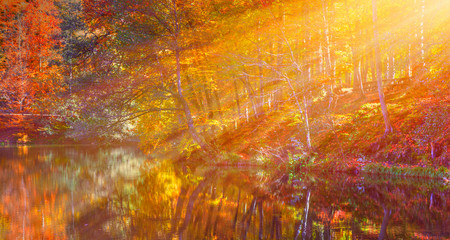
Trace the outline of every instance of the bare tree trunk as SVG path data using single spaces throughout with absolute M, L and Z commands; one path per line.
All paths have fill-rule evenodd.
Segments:
M 308 109 L 308 100 L 306 94 L 304 94 L 303 98 L 304 106 L 305 130 L 306 130 L 307 146 L 309 151 L 311 151 L 312 150 L 311 135 L 309 120 Z
M 255 94 L 250 82 L 249 82 L 248 78 L 247 73 L 244 72 L 245 75 L 243 79 L 241 79 L 245 87 L 246 87 L 248 96 L 253 110 L 255 118 L 256 117 L 258 116 L 257 106 L 256 105 Z
M 188 85 L 188 87 L 187 91 L 191 93 L 193 97 L 192 96 L 192 101 L 191 101 L 194 107 L 197 112 L 201 112 L 203 110 L 201 106 L 201 102 L 199 100 L 193 85 L 191 80 L 190 77 L 186 77 L 186 81 Z
M 277 41 L 276 48 L 276 65 L 277 71 L 281 70 L 283 66 L 282 66 L 284 61 L 283 56 L 283 49 L 282 40 L 281 38 Z M 282 103 L 283 99 L 283 87 L 281 82 L 277 87 L 274 88 L 274 100 L 273 102 L 274 110 L 279 110 L 279 105 Z M 279 13 L 279 17 L 281 18 L 281 30 L 284 35 L 285 23 L 285 13 L 283 4 L 280 4 L 278 9 Z
M 359 76 L 359 62 L 357 56 L 356 50 L 356 46 L 355 45 L 351 45 L 352 58 L 353 72 L 353 88 L 356 89 L 358 88 Z
M 241 115 L 241 111 L 239 95 L 237 81 L 236 79 L 233 79 L 234 85 L 235 95 L 236 109 L 237 117 L 235 121 L 235 126 L 237 129 L 237 126 L 239 123 Z
M 362 69 L 361 74 L 361 86 L 363 89 L 363 83 L 367 82 L 367 78 L 369 66 L 370 53 L 368 47 L 364 46 L 364 57 L 360 60 L 362 61 L 361 64 Z M 362 33 L 361 31 L 361 38 L 363 38 L 364 37 Z M 364 34 L 368 39 L 367 35 L 369 34 Z M 367 39 L 368 43 L 371 40 Z
M 345 72 L 345 83 L 346 87 L 352 86 L 351 85 L 351 83 L 350 72 Z
M 411 44 L 408 44 L 408 71 L 407 76 L 411 78 L 413 77 L 413 58 L 411 54 Z
M 422 80 L 425 73 L 425 55 L 424 36 L 424 32 L 425 4 L 425 0 L 414 0 L 414 4 L 420 14 L 419 22 L 416 23 L 416 30 L 414 36 L 415 41 L 414 46 L 415 49 L 418 49 L 418 52 L 415 51 L 412 55 L 412 75 L 415 81 Z
M 372 0 L 373 14 L 373 25 L 374 42 L 375 60 L 377 75 L 377 83 L 378 87 L 379 99 L 384 120 L 385 126 L 385 131 L 384 135 L 386 136 L 387 135 L 393 131 L 390 119 L 385 100 L 383 88 L 381 75 L 382 73 L 381 64 L 380 49 L 378 37 L 377 16 L 377 11 L 376 0 Z
M 261 45 L 260 47 L 261 42 L 259 36 L 258 37 L 257 53 L 258 61 L 259 88 L 260 92 L 259 94 L 258 109 L 258 115 L 264 113 L 264 103 L 265 105 L 264 98 L 264 85 L 263 68 L 262 66 L 263 62 L 261 52 Z
M 174 10 L 173 8 L 175 19 L 175 30 L 174 39 L 176 62 L 177 86 L 178 99 L 182 104 L 185 115 L 186 120 L 190 134 L 193 140 L 204 150 L 211 150 L 204 140 L 200 137 L 195 128 L 194 123 L 192 116 L 191 111 L 188 104 L 183 95 L 183 92 L 181 84 L 181 73 L 180 52 L 180 48 L 178 44 L 179 30 L 179 26 L 177 12 L 176 2 L 177 1 L 173 0 L 173 4 Z
M 390 49 L 390 50 L 387 57 L 388 57 L 388 65 L 389 67 L 387 73 L 388 71 L 388 75 L 387 79 L 393 79 L 394 77 L 394 71 L 395 73 L 394 66 L 394 54 L 392 53 L 392 49 Z
M 222 108 L 221 105 L 220 98 L 218 94 L 217 90 L 213 90 L 215 101 L 217 105 L 218 110 L 217 108 L 217 110 L 219 114 L 220 120 L 223 120 Z
M 372 78 L 371 82 L 372 81 L 377 81 L 377 77 L 375 76 L 377 76 L 375 64 L 375 55 L 373 49 L 370 54 L 370 58 L 371 64 L 370 63 Z
M 384 71 L 384 78 L 382 76 L 382 79 L 386 79 L 390 79 L 390 72 L 389 67 L 390 69 L 389 62 L 389 56 L 387 56 L 384 60 L 384 64 L 381 66 L 385 66 L 385 69 L 383 69 Z
M 425 0 L 421 0 L 421 7 L 420 5 L 421 10 L 420 32 L 420 47 L 421 73 L 424 74 L 425 72 L 426 65 L 425 62 L 425 56 L 424 37 L 424 32 L 425 6 Z
M 358 90 L 361 96 L 364 96 L 364 91 L 363 87 L 361 83 L 362 83 L 360 68 L 361 61 L 359 58 L 359 51 L 357 50 L 357 46 L 353 45 L 351 47 L 352 54 L 353 70 L 353 89 Z
M 322 5 L 323 17 L 324 25 L 325 49 L 325 70 L 327 75 L 331 77 L 332 73 L 331 53 L 329 26 L 327 16 L 328 11 L 328 7 L 326 1 L 324 0 L 322 0 Z
M 301 82 L 301 86 L 303 90 L 303 100 L 304 112 L 303 110 L 304 118 L 304 126 L 306 134 L 307 145 L 308 151 L 312 151 L 311 134 L 309 120 L 309 114 L 308 110 L 309 100 L 309 96 L 310 90 L 307 90 L 308 86 L 312 84 L 312 56 L 311 52 L 307 50 L 305 54 L 304 60 L 306 63 L 306 72 L 304 68 L 305 76 Z M 304 38 L 303 42 L 306 47 L 311 46 L 311 36 L 310 29 L 306 28 L 304 32 Z M 307 26 L 309 18 L 309 15 L 308 15 L 310 10 L 307 4 L 303 9 L 304 16 L 308 16 L 304 18 L 303 25 Z M 302 113 L 300 105 L 299 107 L 300 114 Z
M 328 20 L 327 16 L 328 12 L 328 8 L 326 0 L 322 0 L 322 7 L 324 26 L 325 48 L 325 59 L 324 57 L 325 63 L 325 72 L 326 76 L 329 80 L 330 81 L 326 83 L 326 89 L 329 99 L 329 108 L 331 107 L 331 103 L 333 100 L 333 91 L 334 77 L 332 74 L 331 54 L 330 37 Z
M 209 88 L 208 87 L 206 84 L 203 84 L 204 88 L 205 98 L 206 96 L 206 101 L 208 109 L 208 119 L 213 119 L 214 117 L 212 102 L 212 99 Z
M 205 142 L 198 134 L 195 128 L 193 120 L 189 106 L 183 95 L 181 85 L 181 80 L 180 63 L 180 59 L 178 45 L 175 51 L 176 55 L 177 71 L 177 82 L 178 98 L 181 103 L 182 104 L 186 119 L 189 131 L 192 138 L 203 150 L 209 150 L 209 147 Z

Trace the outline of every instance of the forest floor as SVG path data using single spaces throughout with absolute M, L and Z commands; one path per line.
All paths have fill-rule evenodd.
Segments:
M 242 160 L 255 164 L 266 164 L 298 169 L 304 167 L 317 171 L 341 171 L 355 173 L 362 171 L 370 171 L 389 174 L 421 176 L 435 175 L 448 177 L 450 164 L 450 98 L 448 80 L 441 79 L 425 84 L 417 84 L 405 89 L 388 89 L 385 94 L 389 113 L 394 131 L 384 138 L 384 124 L 377 93 L 366 94 L 364 98 L 359 94 L 343 89 L 331 109 L 328 108 L 328 101 L 313 103 L 311 114 L 311 122 L 313 153 L 305 152 L 305 133 L 301 119 L 295 122 L 295 110 L 292 103 L 287 103 L 278 111 L 269 112 L 240 126 L 234 130 L 226 132 L 217 138 L 216 144 L 222 147 L 224 152 L 232 152 L 236 154 L 236 158 L 225 157 L 219 164 L 233 164 L 233 160 L 243 165 Z M 316 109 L 326 109 L 321 111 Z

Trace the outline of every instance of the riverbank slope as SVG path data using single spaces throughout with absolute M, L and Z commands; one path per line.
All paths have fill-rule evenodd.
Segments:
M 448 79 L 436 79 L 431 82 L 423 83 L 418 83 L 406 89 L 387 89 L 386 94 L 388 108 L 394 132 L 383 138 L 384 130 L 384 125 L 377 93 L 369 93 L 364 96 L 344 89 L 332 109 L 327 109 L 326 102 L 313 103 L 311 122 L 313 149 L 310 153 L 305 148 L 305 133 L 302 120 L 295 120 L 295 111 L 286 111 L 286 109 L 293 108 L 293 104 L 285 104 L 283 111 L 271 112 L 242 125 L 233 131 L 229 131 L 217 138 L 217 145 L 221 146 L 227 151 L 235 152 L 244 159 L 252 159 L 257 162 L 289 165 L 293 162 L 303 165 L 314 165 L 318 168 L 331 169 L 340 169 L 344 171 L 357 171 L 367 164 L 375 164 L 389 168 L 393 167 L 404 168 L 427 167 L 435 169 L 442 167 L 449 169 L 450 121 L 450 99 Z

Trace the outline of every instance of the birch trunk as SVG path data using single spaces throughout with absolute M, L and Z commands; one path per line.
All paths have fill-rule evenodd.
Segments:
M 385 130 L 384 137 L 393 131 L 390 119 L 385 100 L 381 77 L 382 75 L 380 49 L 378 36 L 377 19 L 377 11 L 376 0 L 372 0 L 373 22 L 374 26 L 373 27 L 374 40 L 375 62 L 376 68 L 377 82 L 379 97 L 380 104 L 383 117 L 385 125 Z

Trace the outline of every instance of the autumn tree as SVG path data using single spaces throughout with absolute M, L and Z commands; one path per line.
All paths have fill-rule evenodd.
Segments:
M 13 130 L 21 142 L 28 142 L 28 135 L 35 135 L 40 127 L 50 123 L 53 115 L 49 109 L 57 105 L 61 88 L 60 56 L 58 50 L 60 46 L 59 37 L 59 18 L 53 1 L 38 0 L 32 1 L 12 0 L 14 1 L 1 1 L 0 6 L 0 54 L 1 58 L 0 69 L 0 128 Z
M 186 53 L 192 53 L 193 49 L 198 48 L 207 42 L 207 38 L 201 31 L 206 23 L 207 14 L 211 13 L 209 2 L 187 3 L 176 1 L 161 1 L 157 2 L 149 1 L 140 2 L 130 1 L 119 2 L 115 1 L 84 1 L 85 15 L 92 31 L 105 35 L 98 48 L 102 54 L 114 56 L 108 61 L 102 56 L 100 62 L 105 62 L 106 67 L 110 69 L 108 77 L 110 80 L 114 79 L 118 87 L 113 91 L 121 93 L 118 99 L 125 111 L 120 120 L 141 117 L 145 119 L 144 115 L 153 115 L 163 121 L 167 121 L 174 116 L 185 122 L 189 133 L 193 140 L 204 149 L 210 148 L 203 139 L 195 126 L 193 113 L 189 102 L 186 98 L 186 70 L 184 66 L 189 57 Z M 182 115 L 172 113 L 182 111 Z
M 370 1 L 338 1 L 324 0 L 308 2 L 295 1 L 252 1 L 248 0 L 232 1 L 223 0 L 186 2 L 169 0 L 159 1 L 145 1 L 85 0 L 79 5 L 77 1 L 65 0 L 59 2 L 62 20 L 63 60 L 63 72 L 67 89 L 66 94 L 76 101 L 79 108 L 73 115 L 83 115 L 78 120 L 77 124 L 92 123 L 98 128 L 109 129 L 117 123 L 138 119 L 138 130 L 146 144 L 158 146 L 163 140 L 178 139 L 184 133 L 188 133 L 192 142 L 203 148 L 209 148 L 207 142 L 232 124 L 237 127 L 239 119 L 250 121 L 272 111 L 289 112 L 301 131 L 305 131 L 304 142 L 311 149 L 314 136 L 329 126 L 320 122 L 324 118 L 333 120 L 341 86 L 353 86 L 353 90 L 369 96 L 371 92 L 366 92 L 366 82 L 378 80 L 381 92 L 385 91 L 381 85 L 383 79 L 407 76 L 412 70 L 413 50 L 413 37 L 403 42 L 402 36 L 409 36 L 412 28 L 396 27 L 420 20 L 422 15 L 416 15 L 417 19 L 409 20 L 417 6 L 407 7 L 414 1 L 408 0 L 393 3 L 381 2 L 374 36 Z M 383 113 L 388 114 L 383 92 L 380 96 Z M 437 3 L 428 3 L 426 9 L 432 7 Z M 430 54 L 426 49 L 433 49 L 424 47 L 424 55 Z M 443 34 L 434 41 L 443 40 Z M 425 35 L 423 39 L 432 39 Z M 66 109 L 75 107 L 66 105 Z M 405 7 L 405 12 L 398 12 Z M 89 127 L 75 128 L 81 130 Z
M 59 89 L 60 77 L 60 69 L 58 65 L 59 58 L 57 47 L 59 43 L 57 35 L 60 33 L 58 14 L 52 1 L 36 0 L 34 1 L 10 1 L 1 3 L 2 7 L 1 15 L 3 39 L 1 47 L 3 53 L 4 63 L 0 73 L 1 77 L 1 98 L 7 102 L 7 106 L 4 106 L 3 111 L 17 113 L 27 113 L 43 110 L 42 107 L 53 103 L 49 101 Z

